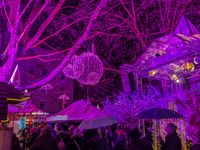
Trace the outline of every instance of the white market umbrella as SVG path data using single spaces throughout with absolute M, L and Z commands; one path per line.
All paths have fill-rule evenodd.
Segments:
M 78 128 L 81 129 L 90 129 L 99 128 L 105 126 L 109 126 L 119 122 L 118 120 L 111 116 L 105 116 L 97 115 L 95 116 L 83 121 L 79 126 Z
M 53 89 L 53 86 L 51 84 L 47 84 L 39 88 L 46 91 L 46 94 L 48 89 Z

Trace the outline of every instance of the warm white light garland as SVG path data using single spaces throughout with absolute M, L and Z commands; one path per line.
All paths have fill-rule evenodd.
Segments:
M 85 67 L 83 62 L 82 59 L 78 58 L 80 57 L 76 55 L 74 55 L 71 59 L 69 63 L 67 65 L 63 70 L 63 74 L 64 73 L 66 77 L 71 78 L 75 78 L 81 75 L 84 71 Z M 77 63 L 75 64 L 76 63 L 74 62 L 79 62 L 78 65 L 77 67 Z M 75 66 L 74 68 L 74 64 Z
M 92 53 L 88 52 L 86 53 L 82 53 L 79 57 L 79 59 L 76 59 L 75 63 L 74 61 L 74 71 L 76 75 L 77 70 L 81 70 L 80 69 L 81 64 L 83 66 L 84 64 L 85 68 L 81 75 L 76 76 L 76 78 L 81 84 L 90 85 L 96 85 L 99 81 L 102 75 L 103 71 L 103 64 L 97 55 L 96 55 Z M 78 60 L 82 60 L 82 62 L 80 61 Z

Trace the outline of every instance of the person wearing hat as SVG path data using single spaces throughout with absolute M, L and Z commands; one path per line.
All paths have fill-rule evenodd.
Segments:
M 59 150 L 58 144 L 56 139 L 53 137 L 52 136 L 52 129 L 51 125 L 46 125 L 45 124 L 44 129 L 40 135 L 40 136 L 37 137 L 34 141 L 32 145 L 29 150 Z
M 115 142 L 114 146 L 114 150 L 127 150 L 128 148 L 128 142 L 126 136 L 124 135 L 124 131 L 123 130 L 119 130 L 117 134 L 118 134 L 117 139 Z

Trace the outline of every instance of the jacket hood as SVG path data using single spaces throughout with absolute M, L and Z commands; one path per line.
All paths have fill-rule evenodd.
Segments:
M 117 139 L 123 142 L 127 141 L 127 139 L 125 135 L 119 135 L 118 134 Z

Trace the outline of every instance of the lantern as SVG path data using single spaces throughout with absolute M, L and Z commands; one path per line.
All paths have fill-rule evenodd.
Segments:
M 83 73 L 85 66 L 84 68 L 84 64 L 83 61 L 78 57 L 80 56 L 74 55 L 71 59 L 69 63 L 67 65 L 63 70 L 63 74 L 64 73 L 66 77 L 71 78 L 76 78 L 76 77 L 81 75 Z M 77 67 L 76 66 L 76 70 L 74 70 L 74 62 L 77 61 L 77 58 L 80 63 L 79 65 L 81 66 Z
M 90 85 L 96 85 L 99 81 L 102 75 L 103 71 L 103 64 L 97 55 L 96 55 L 92 53 L 86 52 L 88 53 L 83 53 L 79 56 L 82 61 L 82 62 L 77 59 L 76 60 L 74 63 L 74 72 L 77 72 L 75 71 L 80 70 L 80 66 L 84 66 L 84 70 L 83 73 L 78 76 L 76 74 L 76 78 L 81 84 Z
M 184 63 L 181 67 L 181 71 L 184 73 L 188 73 L 194 71 L 194 64 L 190 62 L 188 62 Z

